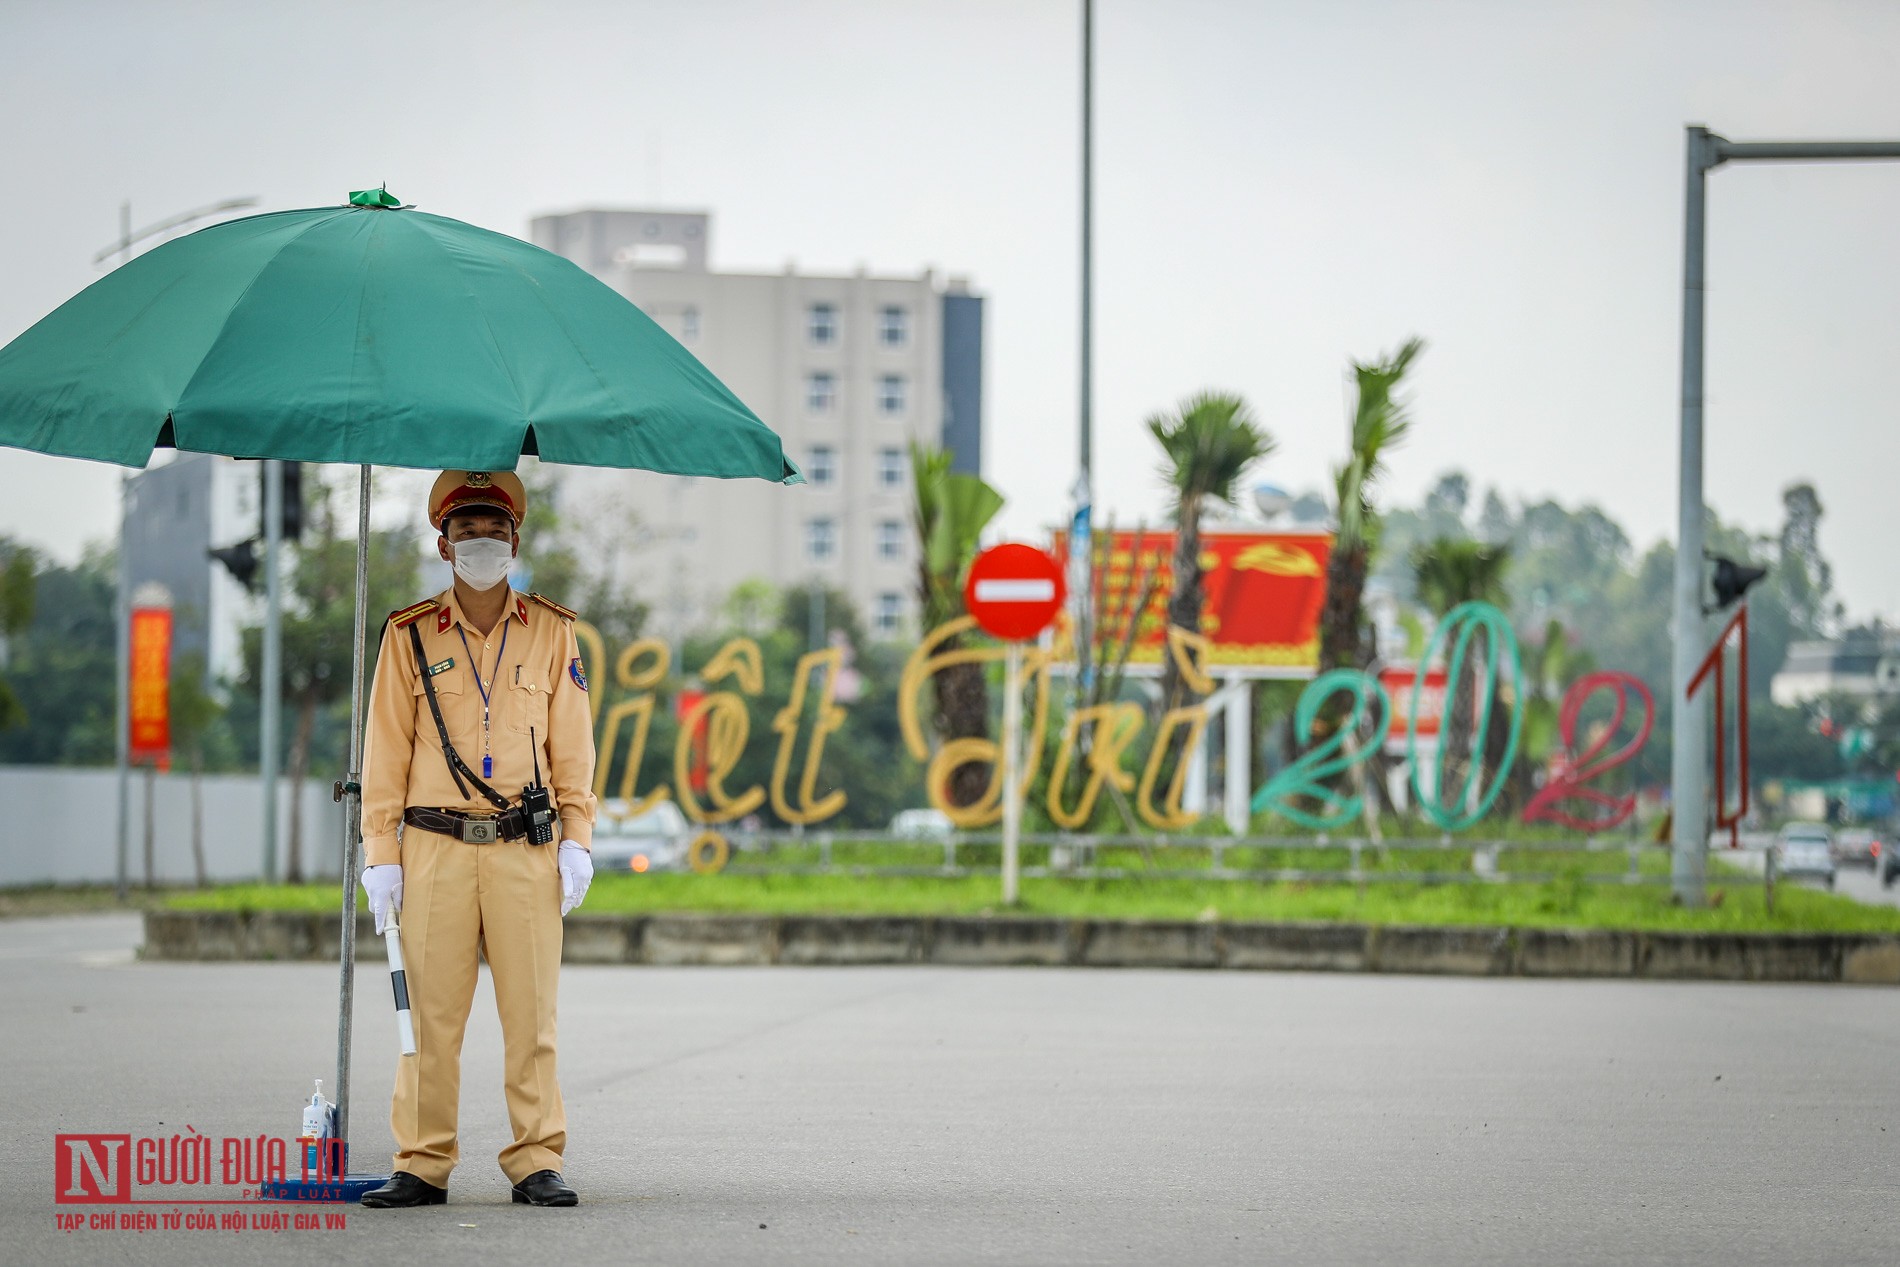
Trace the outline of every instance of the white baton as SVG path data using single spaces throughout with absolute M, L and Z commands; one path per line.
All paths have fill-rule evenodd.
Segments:
M 386 943 L 393 989 L 399 1038 L 402 1055 L 415 1055 L 417 1050 L 413 1026 L 400 937 L 400 928 L 392 912 L 384 936 Z

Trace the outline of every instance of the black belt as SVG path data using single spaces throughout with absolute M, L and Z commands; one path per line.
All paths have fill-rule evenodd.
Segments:
M 517 806 L 504 813 L 491 815 L 471 814 L 454 810 L 411 807 L 405 809 L 402 818 L 405 824 L 456 838 L 467 843 L 492 843 L 497 840 L 512 841 L 523 838 L 528 834 L 527 817 L 521 807 Z

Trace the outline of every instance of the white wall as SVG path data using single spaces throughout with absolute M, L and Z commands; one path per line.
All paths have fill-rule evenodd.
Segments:
M 114 770 L 43 766 L 0 766 L 0 803 L 9 807 L 16 826 L 0 839 L 0 887 L 40 884 L 112 883 L 116 877 L 117 780 Z M 203 843 L 207 874 L 214 881 L 254 880 L 262 873 L 261 783 L 254 775 L 207 775 L 202 778 Z M 153 871 L 158 884 L 188 884 L 193 882 L 191 777 L 185 772 L 153 775 Z M 341 807 L 332 801 L 330 784 L 307 781 L 301 807 L 304 830 L 303 866 L 306 878 L 341 877 Z M 127 859 L 127 880 L 136 885 L 144 881 L 146 771 L 131 773 Z M 280 787 L 278 853 L 281 876 L 289 843 L 291 784 L 286 779 Z

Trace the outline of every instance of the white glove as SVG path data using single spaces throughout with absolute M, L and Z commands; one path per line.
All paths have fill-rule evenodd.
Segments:
M 367 894 L 371 911 L 375 919 L 375 928 L 378 935 L 383 934 L 391 914 L 401 910 L 403 895 L 403 873 L 399 863 L 367 866 L 362 873 L 362 885 Z
M 558 854 L 558 866 L 561 878 L 563 900 L 561 910 L 563 917 L 582 903 L 592 879 L 594 870 L 589 849 L 575 842 L 565 840 L 560 843 Z

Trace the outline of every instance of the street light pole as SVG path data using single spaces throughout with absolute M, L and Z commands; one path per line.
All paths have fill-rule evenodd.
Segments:
M 1077 708 L 1085 702 L 1095 668 L 1093 663 L 1094 613 L 1092 609 L 1093 592 L 1092 367 L 1092 262 L 1093 0 L 1082 0 L 1081 135 L 1081 218 L 1078 478 L 1075 487 L 1075 506 L 1069 537 L 1068 581 L 1075 614 L 1073 637 L 1077 668 L 1074 681 Z
M 122 476 L 115 630 L 116 658 L 116 763 L 117 767 L 116 886 L 118 901 L 126 898 L 129 835 L 129 625 L 131 589 L 129 519 L 136 495 L 137 476 Z M 99 265 L 116 255 L 121 266 L 130 261 L 135 243 L 210 216 L 255 206 L 258 199 L 249 197 L 228 199 L 176 215 L 135 232 L 132 228 L 130 200 L 123 200 L 120 211 L 120 235 L 116 242 L 94 254 L 92 264 Z
M 1690 698 L 1688 688 L 1707 651 L 1703 587 L 1704 526 L 1703 471 L 1703 411 L 1706 173 L 1730 161 L 1807 161 L 1900 159 L 1900 141 L 1842 142 L 1732 142 L 1698 125 L 1687 128 L 1680 420 L 1679 523 L 1674 592 L 1674 670 L 1672 782 L 1672 886 L 1679 902 L 1699 907 L 1705 900 L 1705 857 L 1708 837 L 1707 744 L 1709 725 L 1706 697 Z

